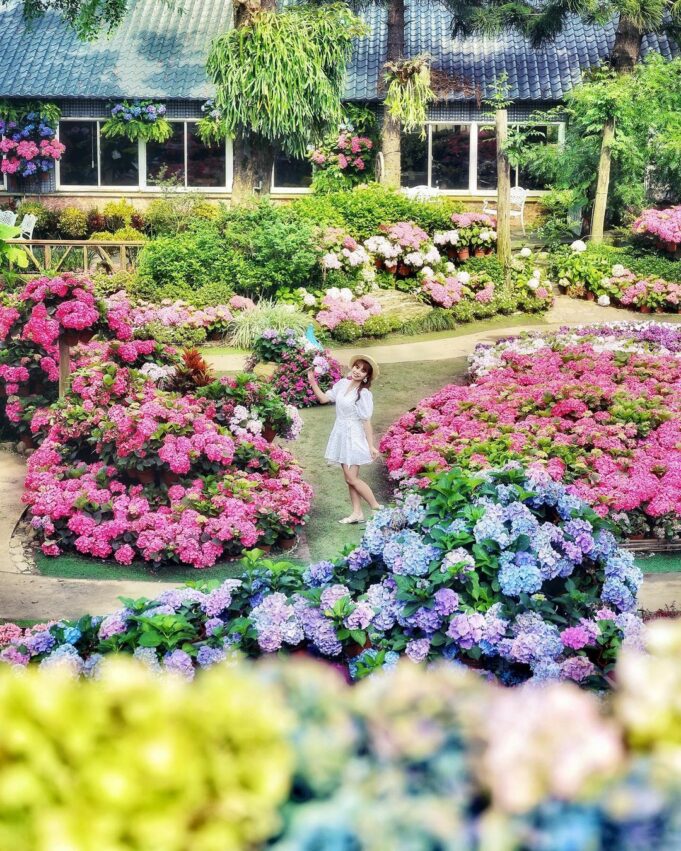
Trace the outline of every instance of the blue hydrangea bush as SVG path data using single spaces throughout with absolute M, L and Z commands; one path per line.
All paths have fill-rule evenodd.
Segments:
M 642 624 L 636 613 L 636 596 L 642 577 L 630 553 L 620 549 L 607 521 L 544 474 L 509 464 L 505 469 L 475 474 L 457 468 L 434 476 L 426 489 L 407 494 L 398 505 L 377 512 L 368 523 L 360 545 L 335 561 L 318 561 L 303 572 L 291 563 L 263 560 L 257 550 L 246 556 L 243 576 L 220 584 L 205 582 L 162 593 L 156 600 L 124 601 L 125 607 L 103 619 L 88 617 L 75 624 L 59 623 L 36 635 L 24 634 L 0 651 L 0 658 L 13 664 L 50 663 L 67 655 L 78 671 L 93 672 L 102 653 L 130 652 L 156 668 L 173 669 L 191 678 L 197 666 L 207 667 L 238 651 L 250 656 L 281 651 L 302 651 L 331 660 L 355 679 L 394 665 L 402 654 L 416 663 L 444 659 L 482 670 L 504 684 L 565 678 L 591 687 L 605 686 L 621 643 L 638 644 Z

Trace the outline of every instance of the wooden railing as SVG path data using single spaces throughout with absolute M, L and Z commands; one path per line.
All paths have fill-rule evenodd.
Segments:
M 30 265 L 20 271 L 22 278 L 63 271 L 89 273 L 97 271 L 115 272 L 120 271 L 133 271 L 137 264 L 139 252 L 146 243 L 141 241 L 136 242 L 81 240 L 25 240 L 13 239 L 6 242 L 24 248 Z

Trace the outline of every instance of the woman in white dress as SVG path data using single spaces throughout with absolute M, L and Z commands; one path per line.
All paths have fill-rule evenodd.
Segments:
M 336 403 L 336 420 L 325 451 L 325 458 L 328 463 L 341 466 L 348 487 L 352 509 L 352 513 L 338 522 L 345 524 L 361 523 L 364 519 L 361 502 L 363 498 L 373 510 L 381 507 L 368 484 L 359 478 L 359 466 L 373 462 L 380 454 L 374 443 L 371 421 L 373 410 L 373 397 L 370 389 L 372 382 L 379 374 L 379 368 L 374 359 L 366 355 L 359 355 L 351 358 L 349 375 L 335 383 L 332 388 L 324 393 L 319 386 L 313 370 L 308 371 L 308 379 L 318 401 L 322 404 L 332 402 Z

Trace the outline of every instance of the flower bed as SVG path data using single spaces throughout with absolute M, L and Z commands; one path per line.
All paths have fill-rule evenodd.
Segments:
M 254 552 L 242 577 L 214 586 L 164 592 L 155 601 L 141 600 L 105 618 L 81 622 L 79 639 L 67 642 L 60 626 L 50 630 L 51 639 L 25 653 L 16 641 L 13 646 L 27 658 L 39 661 L 66 642 L 80 652 L 134 651 L 138 647 L 154 647 L 158 660 L 178 654 L 170 624 L 183 623 L 184 665 L 190 671 L 194 660 L 229 647 L 254 655 L 299 647 L 347 666 L 352 677 L 360 679 L 393 662 L 403 653 L 416 662 L 443 657 L 489 671 L 503 683 L 565 678 L 596 686 L 608 675 L 621 641 L 637 643 L 641 623 L 633 613 L 640 575 L 630 554 L 621 551 L 600 517 L 544 474 L 528 474 L 513 467 L 481 477 L 456 470 L 439 476 L 423 495 L 410 494 L 396 508 L 379 511 L 370 521 L 360 546 L 343 558 L 312 564 L 303 575 L 291 565 L 258 561 Z M 68 525 L 88 547 L 94 534 L 82 511 L 72 513 Z M 94 485 L 71 483 L 69 490 L 93 497 Z M 169 522 L 164 516 L 146 535 L 155 541 Z M 132 492 L 137 513 L 145 515 L 144 492 Z M 96 499 L 118 500 L 105 493 L 101 476 Z M 44 498 L 53 506 L 64 501 L 49 491 Z M 192 516 L 186 524 L 191 536 L 196 520 Z M 215 521 L 207 520 L 206 529 L 212 532 Z M 142 637 L 152 632 L 154 643 Z
M 299 659 L 257 664 L 218 665 L 189 683 L 180 656 L 169 656 L 166 666 L 175 676 L 160 676 L 153 649 L 140 648 L 138 664 L 91 655 L 80 680 L 69 675 L 84 668 L 75 646 L 66 644 L 38 668 L 16 675 L 5 667 L 0 673 L 0 719 L 5 729 L 26 731 L 0 764 L 0 783 L 15 786 L 17 771 L 29 786 L 37 784 L 50 796 L 49 814 L 38 795 L 19 802 L 5 795 L 0 806 L 8 848 L 34 848 L 58 818 L 75 848 L 96 836 L 101 847 L 123 847 L 132 841 L 142 851 L 157 848 L 158 835 L 172 835 L 179 847 L 331 849 L 339 836 L 347 849 L 469 849 L 474 836 L 481 847 L 499 847 L 499 835 L 508 851 L 533 848 L 632 848 L 632 837 L 642 837 L 649 848 L 675 848 L 681 804 L 674 766 L 678 761 L 679 626 L 661 622 L 649 628 L 646 654 L 627 652 L 617 665 L 618 697 L 606 702 L 566 684 L 502 690 L 451 666 L 428 670 L 407 664 L 349 689 L 328 667 Z M 28 631 L 24 641 L 32 646 L 48 640 L 44 633 Z M 200 665 L 212 667 L 223 655 L 203 652 Z M 68 634 L 74 642 L 81 629 L 73 625 Z M 114 791 L 106 780 L 114 775 L 120 784 Z M 149 812 L 154 809 L 153 832 L 149 835 Z M 49 753 L 51 772 L 43 767 Z
M 391 475 L 403 487 L 426 480 L 428 471 L 459 465 L 477 469 L 514 459 L 547 469 L 553 478 L 590 503 L 599 514 L 615 519 L 626 533 L 677 539 L 681 533 L 681 359 L 651 348 L 650 335 L 623 341 L 619 332 L 610 337 L 595 330 L 596 342 L 586 335 L 538 338 L 500 346 L 498 353 L 483 347 L 473 359 L 475 380 L 468 386 L 449 386 L 426 400 L 391 426 L 381 443 Z M 489 362 L 492 368 L 481 370 L 480 364 Z
M 290 330 L 280 333 L 273 330 L 266 332 L 256 341 L 251 359 L 246 363 L 250 369 L 260 361 L 277 364 L 270 381 L 284 402 L 297 408 L 310 407 L 318 404 L 306 376 L 308 369 L 314 369 L 320 387 L 324 391 L 330 388 L 342 375 L 341 365 L 333 358 L 327 350 L 320 350 L 304 337 Z
M 306 518 L 312 494 L 292 456 L 247 429 L 234 434 L 217 423 L 215 402 L 163 393 L 140 374 L 125 367 L 105 364 L 73 375 L 73 394 L 49 415 L 40 414 L 38 427 L 48 430 L 45 439 L 29 460 L 24 500 L 29 506 L 31 525 L 41 533 L 43 553 L 54 556 L 71 549 L 96 558 L 112 558 L 125 565 L 138 558 L 155 564 L 180 563 L 203 569 L 258 543 L 269 545 L 292 536 Z
M 558 252 L 551 257 L 550 269 L 562 290 L 572 297 L 581 297 L 596 301 L 603 306 L 620 306 L 646 313 L 656 312 L 677 313 L 681 302 L 681 282 L 666 280 L 658 275 L 636 273 L 622 263 L 612 263 L 607 255 L 589 251 L 584 243 L 577 241 L 569 249 Z
M 681 244 L 681 205 L 662 210 L 650 209 L 644 211 L 635 221 L 632 226 L 632 231 L 635 235 L 648 237 L 654 240 L 656 246 L 670 253 L 675 253 Z

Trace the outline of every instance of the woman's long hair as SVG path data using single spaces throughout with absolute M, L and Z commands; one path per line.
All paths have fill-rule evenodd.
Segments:
M 358 359 L 353 365 L 362 365 L 367 372 L 367 374 L 358 388 L 357 393 L 357 401 L 359 401 L 361 391 L 365 389 L 368 390 L 371 388 L 373 377 L 373 368 L 370 363 L 362 359 Z

